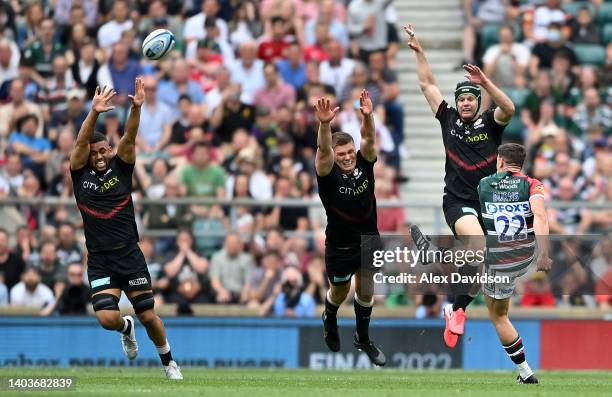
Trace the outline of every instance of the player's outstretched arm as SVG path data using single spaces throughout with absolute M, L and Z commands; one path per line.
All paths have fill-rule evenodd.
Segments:
M 538 246 L 538 257 L 536 261 L 537 270 L 544 271 L 550 270 L 553 261 L 550 259 L 549 244 L 549 227 L 544 197 L 540 196 L 535 196 L 530 199 L 530 204 L 534 217 L 534 230 Z
M 442 95 L 438 87 L 430 66 L 426 58 L 424 51 L 415 35 L 415 32 L 413 26 L 409 24 L 403 28 L 409 37 L 408 46 L 415 51 L 416 59 L 416 69 L 420 87 L 434 114 L 436 114 L 443 99 Z
M 360 108 L 363 118 L 360 131 L 362 140 L 361 142 L 360 149 L 364 158 L 368 161 L 373 162 L 377 158 L 376 141 L 376 133 L 373 114 L 373 104 L 369 96 L 369 92 L 365 89 L 361 92 L 360 99 Z
M 318 146 L 315 159 L 315 166 L 317 174 L 322 177 L 328 175 L 332 170 L 334 163 L 334 154 L 332 146 L 332 140 L 331 123 L 339 110 L 339 107 L 332 109 L 330 99 L 320 98 L 314 106 L 315 114 L 320 123 L 319 125 L 317 141 L 317 146 Z
M 134 95 L 128 95 L 132 100 L 132 105 L 126 125 L 125 132 L 118 145 L 117 154 L 123 161 L 129 164 L 134 164 L 136 160 L 136 137 L 138 132 L 140 119 L 141 107 L 144 101 L 144 83 L 142 77 L 137 77 L 135 81 L 135 91 Z
M 505 125 L 509 123 L 515 112 L 515 107 L 511 99 L 489 79 L 479 67 L 474 65 L 469 64 L 464 66 L 464 70 L 469 74 L 465 76 L 472 82 L 481 86 L 486 90 L 493 100 L 498 106 L 494 112 L 494 117 L 496 122 L 501 125 Z
M 70 166 L 72 170 L 76 170 L 80 169 L 86 165 L 88 160 L 90 149 L 89 150 L 90 141 L 93 136 L 98 115 L 115 108 L 109 104 L 111 100 L 117 93 L 110 87 L 105 86 L 101 91 L 99 86 L 96 89 L 95 94 L 92 100 L 92 107 L 81 127 L 74 146 L 70 154 Z

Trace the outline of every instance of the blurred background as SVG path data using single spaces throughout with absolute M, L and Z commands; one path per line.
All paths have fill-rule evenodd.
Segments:
M 366 87 L 375 105 L 379 158 L 375 168 L 380 232 L 408 236 L 410 224 L 418 224 L 426 233 L 449 234 L 441 209 L 445 155 L 439 126 L 418 87 L 412 51 L 406 47 L 403 24 L 413 23 L 445 99 L 452 104 L 455 84 L 464 79 L 463 63 L 477 63 L 514 101 L 517 111 L 503 138 L 528 146 L 526 173 L 545 182 L 551 232 L 562 237 L 555 240 L 554 266 L 563 271 L 524 278 L 512 307 L 536 368 L 612 368 L 612 350 L 603 361 L 587 355 L 602 349 L 603 336 L 612 332 L 609 321 L 612 301 L 612 137 L 612 1 L 395 0 L 152 0 L 52 0 L 46 1 L 2 0 L 0 8 L 0 365 L 52 365 L 120 365 L 123 359 L 116 336 L 97 328 L 89 300 L 82 221 L 73 199 L 68 156 L 97 85 L 114 86 L 116 109 L 100 117 L 97 128 L 115 145 L 123 133 L 136 76 L 144 75 L 146 96 L 140 124 L 133 194 L 141 243 L 153 281 L 157 309 L 168 323 L 177 356 L 186 350 L 193 365 L 266 365 L 322 367 L 361 366 L 357 352 L 334 357 L 324 349 L 317 317 L 328 285 L 323 266 L 325 214 L 318 197 L 314 167 L 317 124 L 312 110 L 313 100 L 326 95 L 342 108 L 333 127 L 359 138 L 360 115 L 353 104 Z M 498 342 L 486 320 L 470 320 L 463 347 L 449 352 L 442 344 L 440 310 L 447 297 L 432 290 L 415 293 L 401 286 L 377 297 L 374 333 L 385 348 L 398 354 L 392 365 L 407 368 L 510 368 L 503 352 L 483 354 Z M 141 57 L 141 39 L 158 27 L 173 31 L 177 48 L 162 61 L 153 62 Z M 568 353 L 554 348 L 575 332 L 593 335 Z M 481 302 L 469 307 L 472 318 L 487 318 Z M 88 348 L 89 344 L 109 346 L 99 357 Z M 58 346 L 40 344 L 40 335 Z M 495 105 L 484 95 L 483 108 Z M 121 307 L 131 310 L 125 298 Z

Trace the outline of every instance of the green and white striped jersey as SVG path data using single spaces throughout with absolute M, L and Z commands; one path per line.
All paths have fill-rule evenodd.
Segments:
M 504 171 L 484 178 L 479 182 L 478 191 L 483 220 L 487 234 L 487 255 L 485 263 L 491 268 L 496 270 L 510 272 L 519 270 L 529 265 L 534 260 L 536 240 L 533 225 L 534 217 L 531 208 L 530 199 L 539 196 L 544 197 L 544 187 L 541 182 L 521 174 Z

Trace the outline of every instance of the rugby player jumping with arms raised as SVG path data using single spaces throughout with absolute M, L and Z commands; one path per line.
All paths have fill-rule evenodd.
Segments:
M 104 134 L 94 131 L 98 115 L 115 108 L 110 103 L 116 93 L 111 87 L 97 88 L 92 101 L 92 107 L 80 130 L 70 157 L 70 168 L 76 202 L 83 219 L 88 255 L 88 276 L 92 293 L 92 302 L 98 322 L 106 329 L 119 331 L 124 351 L 129 359 L 134 359 L 139 351 L 135 335 L 135 323 L 131 316 L 121 317 L 118 304 L 122 290 L 126 293 L 140 322 L 144 325 L 159 354 L 168 379 L 182 379 L 180 368 L 172 358 L 163 323 L 155 312 L 150 275 L 142 252 L 137 244 L 139 240 L 131 197 L 132 189 L 132 176 L 136 159 L 135 142 L 139 126 L 140 109 L 144 99 L 144 84 L 141 78 L 135 80 L 135 94 L 131 97 L 132 105 L 125 132 L 119 143 L 115 154 Z
M 455 109 L 444 100 L 424 53 L 412 26 L 408 25 L 404 28 L 409 37 L 408 45 L 416 54 L 416 69 L 421 89 L 432 111 L 441 124 L 442 136 L 446 154 L 443 205 L 446 222 L 456 237 L 467 239 L 467 249 L 474 251 L 482 248 L 478 246 L 480 239 L 475 237 L 484 236 L 484 226 L 482 222 L 477 190 L 478 183 L 483 178 L 496 172 L 497 149 L 501 143 L 504 128 L 510 121 L 515 112 L 515 108 L 510 98 L 491 82 L 483 72 L 475 65 L 464 65 L 468 81 L 458 83 L 455 90 Z M 447 305 L 444 309 L 446 324 L 444 339 L 448 347 L 454 347 L 464 331 L 465 310 L 474 297 L 467 295 L 457 295 L 452 305 Z M 497 106 L 494 110 L 487 109 L 479 115 L 481 100 L 481 87 L 485 89 Z M 412 227 L 412 237 L 420 248 L 427 244 L 418 227 Z
M 336 352 L 340 350 L 340 341 L 336 317 L 339 306 L 344 302 L 350 289 L 352 275 L 355 275 L 356 292 L 354 299 L 354 307 L 356 318 L 356 330 L 353 343 L 356 348 L 365 352 L 373 364 L 383 366 L 386 362 L 385 354 L 369 339 L 368 330 L 373 304 L 373 277 L 374 273 L 371 261 L 371 251 L 381 245 L 377 226 L 376 203 L 374 192 L 374 175 L 373 168 L 377 158 L 375 127 L 373 117 L 373 106 L 368 92 L 363 89 L 359 102 L 359 108 L 363 117 L 361 128 L 361 148 L 357 152 L 351 135 L 342 132 L 332 133 L 330 124 L 340 108 L 332 108 L 329 99 L 320 98 L 315 106 L 316 116 L 320 122 L 318 135 L 315 165 L 320 197 L 325 208 L 327 216 L 325 258 L 326 270 L 331 286 L 327 293 L 323 315 L 324 333 L 325 342 L 331 351 Z

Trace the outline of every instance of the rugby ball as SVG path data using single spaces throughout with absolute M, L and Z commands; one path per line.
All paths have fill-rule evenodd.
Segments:
M 151 60 L 158 60 L 162 58 L 173 49 L 176 43 L 173 33 L 165 29 L 157 29 L 148 35 L 143 42 L 142 47 L 142 52 L 145 57 Z

